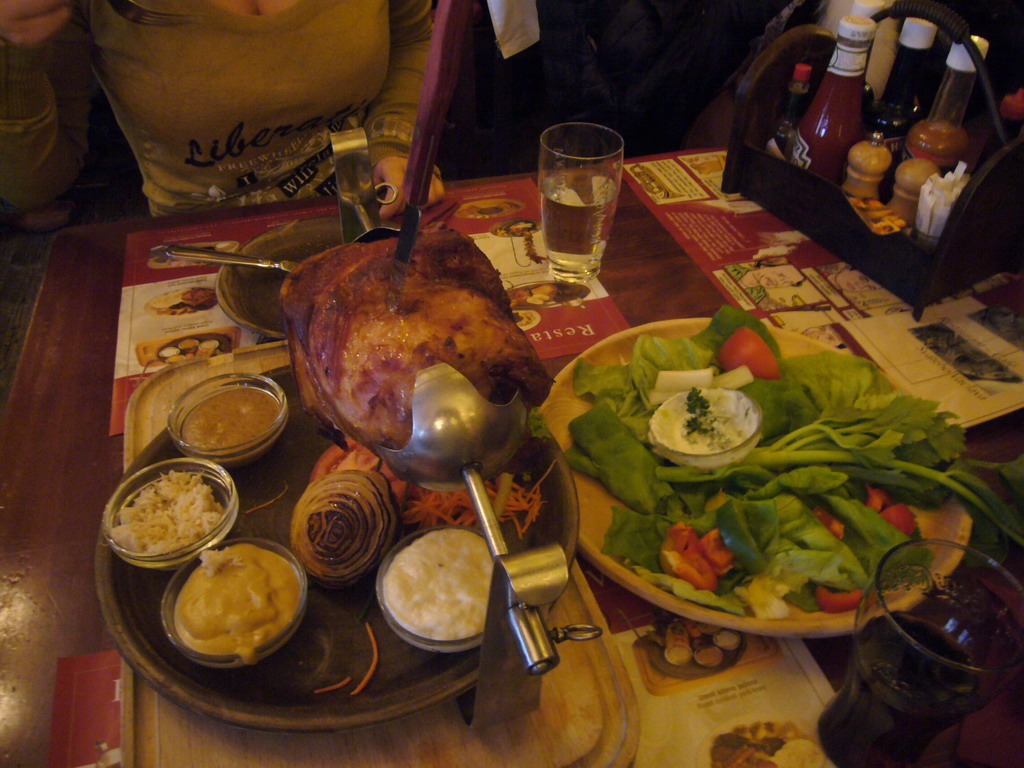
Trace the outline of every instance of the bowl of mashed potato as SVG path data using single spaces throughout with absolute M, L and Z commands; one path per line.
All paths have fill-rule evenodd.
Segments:
M 304 569 L 290 550 L 274 541 L 255 538 L 236 538 L 205 550 L 174 574 L 167 586 L 161 603 L 161 616 L 164 629 L 172 644 L 189 659 L 204 666 L 224 668 L 255 664 L 281 648 L 294 634 L 305 615 L 308 583 Z

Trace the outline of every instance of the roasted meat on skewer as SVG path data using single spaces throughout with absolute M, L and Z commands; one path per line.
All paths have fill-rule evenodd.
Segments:
M 281 299 L 290 353 L 303 407 L 315 415 L 338 443 L 346 436 L 370 447 L 404 448 L 411 435 L 411 400 L 417 371 L 441 362 L 448 363 L 472 382 L 481 394 L 494 402 L 506 402 L 518 388 L 526 404 L 539 405 L 546 397 L 552 383 L 528 340 L 517 326 L 499 276 L 486 257 L 469 238 L 451 230 L 421 233 L 413 251 L 400 303 L 394 313 L 385 308 L 396 238 L 344 245 L 309 258 L 285 279 Z

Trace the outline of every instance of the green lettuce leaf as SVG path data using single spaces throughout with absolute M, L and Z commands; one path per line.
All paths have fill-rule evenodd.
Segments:
M 568 428 L 576 447 L 590 460 L 587 465 L 611 493 L 630 508 L 649 515 L 665 508 L 674 491 L 670 484 L 657 478 L 655 472 L 660 462 L 651 451 L 633 435 L 605 402 L 601 401 L 590 410 L 570 421 Z M 676 508 L 681 508 L 681 501 L 676 499 L 674 503 Z
M 666 531 L 672 524 L 656 515 L 648 514 L 640 514 L 632 510 L 618 506 L 612 506 L 613 515 L 611 524 L 606 532 L 602 552 L 610 556 L 618 557 L 652 571 L 661 571 L 658 553 Z

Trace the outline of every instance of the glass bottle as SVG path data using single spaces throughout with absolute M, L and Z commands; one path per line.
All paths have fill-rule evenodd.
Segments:
M 969 142 L 969 136 L 962 123 L 976 77 L 976 68 L 965 47 L 961 44 L 953 44 L 947 57 L 945 71 L 928 117 L 914 124 L 909 131 L 904 148 L 904 158 L 923 157 L 935 161 L 943 174 L 954 169 L 967 153 Z M 987 54 L 988 42 L 983 37 L 971 36 L 983 58 Z
M 870 19 L 891 4 L 891 0 L 854 0 L 850 8 L 845 15 L 866 17 Z M 872 42 L 869 46 L 865 69 L 865 80 L 863 86 L 863 105 L 865 109 L 872 103 L 875 97 L 875 92 L 868 76 L 873 59 L 877 58 L 879 52 L 874 49 L 878 34 L 877 26 Z
M 903 144 L 912 125 L 919 119 L 920 107 L 917 98 L 922 75 L 925 70 L 928 52 L 934 41 L 937 29 L 935 24 L 927 20 L 910 17 L 905 20 L 899 38 L 897 51 L 889 78 L 881 98 L 874 101 L 864 118 L 868 132 L 878 132 L 882 134 L 886 145 L 895 157 L 901 157 Z
M 868 53 L 877 24 L 872 19 L 856 16 L 845 16 L 839 22 L 837 43 L 826 73 L 807 111 L 799 123 L 794 142 L 792 162 L 813 172 L 837 184 L 841 183 L 848 150 L 864 136 L 862 118 L 862 99 L 864 76 Z
M 809 92 L 812 68 L 809 64 L 801 62 L 796 64 L 787 88 L 788 92 L 787 101 L 784 112 L 767 144 L 766 150 L 777 157 L 789 159 L 792 151 L 792 140 L 799 120 L 803 112 Z

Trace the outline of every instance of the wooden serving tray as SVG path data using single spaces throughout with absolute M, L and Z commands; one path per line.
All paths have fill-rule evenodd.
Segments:
M 561 665 L 544 677 L 540 709 L 528 715 L 483 729 L 468 728 L 453 698 L 399 720 L 358 730 L 323 733 L 285 733 L 238 728 L 197 714 L 162 697 L 124 663 L 122 689 L 123 751 L 126 765 L 141 768 L 171 764 L 178 768 L 258 765 L 262 768 L 317 766 L 335 763 L 341 754 L 346 764 L 365 766 L 430 765 L 526 766 L 533 768 L 571 766 L 627 766 L 635 755 L 639 732 L 638 711 L 632 687 L 613 642 L 607 636 L 595 641 L 560 644 Z M 287 347 L 280 342 L 242 349 L 232 354 L 168 367 L 146 381 L 131 397 L 126 415 L 125 467 L 165 428 L 169 406 L 180 393 L 202 378 L 233 371 L 262 372 L 288 365 Z M 588 622 L 608 628 L 579 568 L 573 565 L 568 589 L 553 607 L 548 620 L 552 626 Z

